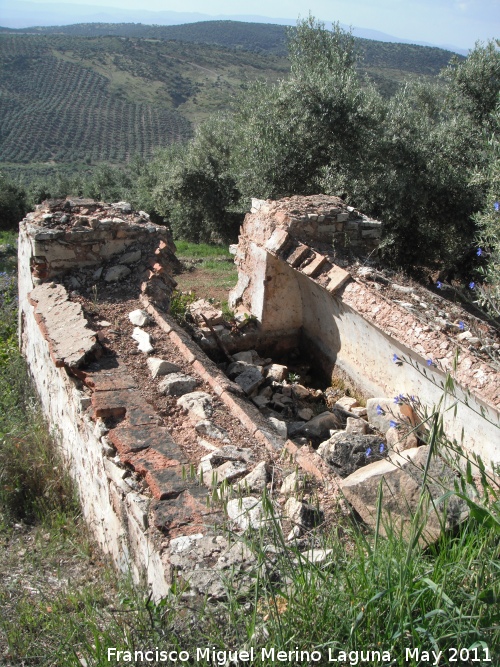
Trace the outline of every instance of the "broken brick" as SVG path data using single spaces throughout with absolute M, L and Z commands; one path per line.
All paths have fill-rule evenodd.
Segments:
M 146 473 L 146 480 L 154 498 L 159 499 L 175 498 L 183 492 L 193 487 L 197 486 L 197 480 L 190 479 L 189 468 L 181 465 L 173 467 L 160 469 L 160 470 L 155 469 L 151 470 Z

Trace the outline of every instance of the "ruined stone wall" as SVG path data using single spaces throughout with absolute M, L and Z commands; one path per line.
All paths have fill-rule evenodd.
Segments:
M 172 273 L 176 265 L 175 248 L 167 228 L 153 225 L 144 213 L 135 214 L 125 202 L 109 205 L 91 201 L 70 199 L 45 202 L 19 224 L 19 290 L 20 342 L 50 429 L 76 485 L 86 521 L 104 552 L 110 555 L 117 567 L 148 583 L 155 600 L 166 595 L 175 577 L 181 577 L 188 595 L 200 593 L 215 597 L 224 595 L 227 572 L 245 566 L 246 558 L 218 527 L 223 519 L 220 506 L 209 506 L 212 474 L 241 477 L 248 473 L 266 484 L 267 470 L 262 452 L 276 452 L 276 433 L 255 407 L 244 401 L 240 387 L 226 378 L 166 312 L 175 282 Z M 220 446 L 204 441 L 214 459 L 203 461 L 203 484 L 193 472 L 196 468 L 187 452 L 178 444 L 176 432 L 165 427 L 158 411 L 144 397 L 144 391 L 119 353 L 108 347 L 109 339 L 102 330 L 120 326 L 105 322 L 93 327 L 82 304 L 89 304 L 94 285 L 100 292 L 100 300 L 114 304 L 136 298 L 145 312 L 138 311 L 142 322 L 155 327 L 156 343 L 175 353 L 189 373 L 180 379 L 206 390 L 189 395 L 180 421 L 196 437 L 195 424 Z M 215 408 L 242 441 L 246 438 L 253 448 L 237 449 L 228 438 L 223 452 L 218 438 L 228 436 L 208 419 Z M 127 347 L 136 346 L 137 334 L 149 338 L 149 334 L 138 324 Z M 234 501 L 234 518 L 242 514 L 238 501 Z M 262 503 L 253 510 L 256 517 L 262 510 Z M 135 352 L 152 361 L 140 348 Z M 156 358 L 160 366 L 173 365 Z M 205 421 L 200 416 L 200 409 L 206 410 Z
M 293 197 L 278 201 L 255 201 L 243 224 L 236 254 L 239 275 L 238 284 L 230 296 L 230 304 L 240 312 L 254 315 L 260 322 L 262 339 L 281 331 L 299 331 L 307 349 L 314 350 L 326 376 L 337 366 L 345 370 L 368 396 L 415 395 L 429 408 L 438 403 L 442 395 L 447 371 L 451 371 L 457 350 L 460 354 L 453 374 L 456 384 L 457 407 L 444 414 L 448 436 L 461 442 L 468 451 L 478 453 L 486 463 L 500 462 L 500 444 L 498 437 L 500 398 L 500 380 L 497 368 L 488 356 L 488 349 L 497 350 L 492 345 L 486 346 L 483 355 L 478 350 L 478 339 L 461 333 L 464 323 L 474 318 L 454 306 L 455 322 L 443 312 L 448 306 L 440 301 L 433 316 L 430 304 L 437 298 L 428 291 L 397 284 L 388 291 L 392 298 L 384 297 L 380 284 L 365 279 L 376 272 L 372 268 L 360 266 L 373 256 L 381 229 L 380 223 L 368 220 L 334 197 L 316 196 L 312 197 Z M 356 228 L 356 257 L 346 247 L 338 248 L 338 224 Z M 391 281 L 381 275 L 380 279 L 391 287 Z M 415 299 L 410 303 L 401 299 L 411 296 Z M 397 358 L 405 359 L 408 363 L 398 364 Z M 456 401 L 450 397 L 448 405 Z
M 29 213 L 21 225 L 20 231 L 23 242 L 30 243 L 29 258 L 33 283 L 37 284 L 68 272 L 75 268 L 96 267 L 94 277 L 97 281 L 102 276 L 106 283 L 113 284 L 134 273 L 142 282 L 142 290 L 164 309 L 168 309 L 170 294 L 175 284 L 170 270 L 178 264 L 171 234 L 166 227 L 154 225 L 146 212 L 132 212 L 131 205 L 123 201 L 112 205 L 99 203 L 89 199 L 68 198 L 64 200 L 49 200 L 38 206 L 35 212 Z

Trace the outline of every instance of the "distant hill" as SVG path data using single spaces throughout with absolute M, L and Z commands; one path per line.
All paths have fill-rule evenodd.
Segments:
M 139 23 L 85 23 L 63 26 L 42 26 L 16 30 L 0 27 L 0 33 L 5 32 L 29 34 L 84 36 L 88 37 L 109 36 L 149 39 L 172 40 L 195 43 L 215 44 L 229 48 L 245 49 L 254 52 L 287 56 L 287 32 L 290 28 L 282 25 L 223 20 L 225 21 L 204 21 L 179 25 L 147 25 Z M 357 37 L 356 42 L 364 56 L 364 67 L 382 67 L 412 71 L 422 74 L 436 74 L 447 64 L 454 53 L 441 48 L 396 42 L 385 42 Z
M 227 108 L 232 95 L 249 82 L 258 78 L 273 81 L 286 76 L 289 66 L 286 56 L 286 30 L 285 26 L 227 21 L 211 21 L 175 26 L 149 26 L 141 24 L 81 24 L 25 30 L 0 29 L 0 161 L 6 167 L 18 164 L 124 162 L 134 154 L 149 155 L 154 148 L 189 138 L 194 125 L 214 111 Z M 442 49 L 358 39 L 357 44 L 363 59 L 360 68 L 370 76 L 385 94 L 393 94 L 401 82 L 420 75 L 432 78 L 447 64 L 452 54 Z

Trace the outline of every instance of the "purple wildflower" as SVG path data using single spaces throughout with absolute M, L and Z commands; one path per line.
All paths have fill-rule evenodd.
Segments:
M 366 458 L 369 458 L 372 452 L 372 450 L 373 449 L 369 448 L 367 449 L 365 454 Z
M 475 286 L 475 282 L 471 281 L 469 284 L 469 288 L 472 290 L 474 290 Z
M 377 405 L 376 410 L 377 415 L 381 415 L 385 414 L 385 412 L 380 405 Z
M 437 289 L 441 289 L 443 285 L 441 281 L 437 281 L 436 283 L 436 287 Z
M 497 200 L 494 204 L 494 210 L 498 212 L 500 209 L 500 205 L 498 201 Z
M 477 256 L 481 256 L 483 253 L 482 249 L 480 248 L 478 248 L 476 254 Z
M 465 325 L 463 321 L 459 321 L 458 324 L 460 330 L 463 331 L 464 331 L 465 327 Z
M 397 421 L 391 420 L 390 423 L 390 427 L 395 428 L 399 427 L 398 426 L 398 422 Z
M 426 362 L 427 366 L 429 366 L 429 367 L 433 365 L 433 363 L 432 359 L 428 359 Z
M 380 443 L 379 450 L 380 453 L 383 453 L 385 451 L 385 447 L 384 443 Z

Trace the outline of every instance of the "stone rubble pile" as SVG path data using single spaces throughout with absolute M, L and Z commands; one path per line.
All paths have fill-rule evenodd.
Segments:
M 454 304 L 435 293 L 417 286 L 407 285 L 402 285 L 394 281 L 394 273 L 387 270 L 376 269 L 371 266 L 363 266 L 358 268 L 356 274 L 358 278 L 367 283 L 374 289 L 411 314 L 420 321 L 419 333 L 442 332 L 466 349 L 474 356 L 488 358 L 500 363 L 500 344 L 497 333 L 484 322 L 479 320 L 458 305 Z M 443 350 L 448 349 L 443 346 Z

